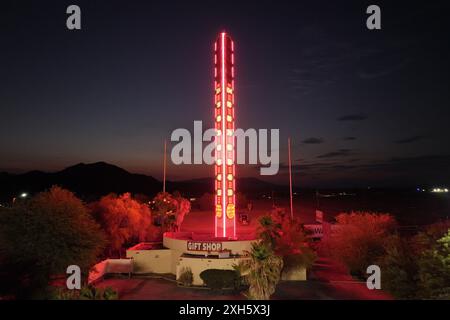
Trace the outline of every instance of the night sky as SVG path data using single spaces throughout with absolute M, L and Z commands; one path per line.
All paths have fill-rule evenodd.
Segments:
M 193 129 L 193 120 L 203 120 L 205 126 L 211 127 L 213 123 L 213 44 L 219 32 L 226 30 L 234 39 L 236 46 L 236 125 L 241 128 L 279 128 L 281 135 L 281 169 L 278 176 L 262 178 L 278 183 L 286 183 L 287 136 L 293 137 L 294 183 L 299 186 L 333 186 L 337 187 L 450 185 L 450 80 L 449 1 L 422 1 L 420 5 L 409 1 L 178 1 L 2 1 L 0 17 L 0 171 L 23 172 L 30 170 L 56 171 L 73 164 L 103 161 L 117 165 L 132 172 L 149 174 L 161 179 L 163 140 L 176 128 Z M 209 176 L 213 167 L 169 165 L 168 179 L 176 180 Z M 66 7 L 71 4 L 80 5 L 82 12 L 82 31 L 66 30 Z M 378 4 L 382 11 L 382 30 L 370 31 L 366 28 L 366 9 L 369 4 Z M 238 167 L 238 175 L 259 177 L 258 167 L 249 165 Z

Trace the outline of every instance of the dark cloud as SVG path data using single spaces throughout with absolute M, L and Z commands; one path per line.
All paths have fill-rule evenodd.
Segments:
M 373 186 L 394 186 L 407 187 L 421 185 L 427 185 L 431 186 L 438 185 L 447 185 L 450 178 L 450 172 L 448 169 L 448 163 L 450 163 L 450 155 L 431 155 L 426 155 L 407 157 L 398 157 L 382 159 L 376 161 L 356 159 L 343 159 L 335 158 L 328 160 L 313 162 L 304 162 L 292 166 L 292 171 L 297 175 L 310 178 L 308 183 L 313 184 L 317 184 L 326 183 L 331 180 L 336 181 L 345 181 L 350 182 L 356 186 L 372 185 Z M 288 172 L 288 166 L 283 162 L 280 166 L 280 173 L 284 174 Z
M 302 143 L 307 144 L 320 144 L 324 142 L 325 141 L 321 138 L 311 137 L 310 138 L 303 140 Z
M 388 163 L 407 167 L 405 166 L 416 165 L 430 166 L 433 164 L 446 165 L 448 168 L 448 164 L 450 161 L 450 155 L 421 155 L 423 156 L 405 157 L 396 157 L 389 159 Z
M 337 119 L 339 121 L 359 121 L 366 120 L 368 118 L 367 115 L 361 114 L 349 114 L 351 115 L 346 115 L 342 116 Z
M 322 24 L 317 22 L 303 25 L 297 33 L 296 40 L 299 45 L 294 53 L 296 57 L 297 64 L 292 68 L 288 84 L 293 91 L 298 94 L 307 94 L 313 91 L 323 90 L 324 87 L 333 85 L 340 81 L 344 75 L 348 74 L 348 68 L 353 65 L 355 60 L 372 56 L 377 53 L 371 48 L 361 47 L 351 42 L 340 39 L 330 36 L 329 29 Z M 346 69 L 346 72 L 341 71 Z
M 303 163 L 292 165 L 292 171 L 295 172 L 300 172 L 305 173 L 303 172 L 321 171 L 325 171 L 330 169 L 335 165 L 339 165 L 340 163 L 341 162 L 315 163 L 305 163 L 307 162 Z M 280 163 L 280 171 L 288 170 L 288 165 L 285 163 Z
M 390 66 L 386 66 L 380 69 L 380 70 L 373 71 L 368 71 L 362 70 L 358 72 L 358 76 L 362 79 L 373 79 L 381 77 L 387 76 L 396 71 L 402 69 L 413 61 L 410 58 L 405 60 L 401 61 L 396 64 Z
M 424 139 L 426 137 L 419 135 L 415 135 L 417 136 L 413 136 L 402 139 L 395 141 L 395 143 L 402 144 L 404 144 L 413 143 Z
M 450 155 L 423 155 L 425 156 L 405 157 L 391 158 L 383 160 L 365 163 L 355 166 L 355 168 L 362 172 L 371 173 L 375 175 L 378 174 L 383 174 L 395 177 L 404 175 L 409 179 L 419 177 L 421 181 L 416 181 L 419 183 L 429 180 L 448 180 L 450 177 L 450 173 L 447 168 L 450 160 Z
M 353 154 L 353 151 L 350 149 L 339 149 L 339 150 L 332 152 L 330 152 L 317 156 L 317 158 L 330 158 L 343 157 L 348 156 Z
M 352 141 L 357 139 L 358 138 L 351 136 L 347 136 L 349 137 L 344 137 L 343 140 L 348 141 Z

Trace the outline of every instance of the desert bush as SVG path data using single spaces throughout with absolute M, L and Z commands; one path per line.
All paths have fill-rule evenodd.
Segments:
M 110 287 L 103 288 L 99 288 L 91 285 L 86 285 L 88 286 L 84 286 L 79 290 L 71 290 L 64 288 L 60 288 L 54 291 L 53 300 L 118 300 L 118 294 L 115 290 Z
M 286 271 L 302 266 L 306 268 L 310 267 L 313 263 L 315 259 L 315 253 L 311 248 L 302 225 L 297 218 L 292 219 L 284 210 L 279 208 L 273 210 L 270 215 L 263 215 L 259 220 L 258 234 L 260 239 L 271 247 L 276 255 L 283 257 L 283 270 Z
M 151 209 L 153 214 L 157 219 L 163 228 L 164 231 L 178 231 L 183 223 L 185 216 L 189 213 L 191 209 L 191 205 L 190 201 L 182 197 L 179 192 L 174 192 L 173 194 L 160 192 L 155 197 L 151 203 Z
M 180 273 L 180 275 L 178 279 L 178 282 L 185 286 L 191 286 L 193 282 L 193 274 L 190 267 L 184 267 L 183 268 Z
M 88 272 L 103 249 L 105 242 L 103 232 L 91 217 L 83 203 L 70 191 L 54 186 L 49 191 L 40 193 L 26 202 L 21 203 L 11 208 L 0 208 L 0 274 L 7 275 L 9 287 L 0 284 L 0 290 L 12 290 L 11 294 L 16 294 L 18 298 L 30 298 L 45 299 L 49 293 L 49 283 L 52 276 L 56 275 L 65 274 L 67 266 L 76 263 L 81 269 L 83 277 L 87 277 Z
M 418 272 L 417 255 L 413 248 L 410 238 L 402 238 L 398 235 L 394 235 L 385 240 L 385 253 L 380 259 L 379 265 L 380 265 L 382 271 L 382 275 L 381 279 L 382 283 L 382 288 L 388 290 L 396 299 L 413 299 L 417 297 L 418 285 Z
M 418 274 L 419 280 L 419 297 L 429 299 L 450 299 L 450 229 L 448 229 L 447 233 L 437 240 L 427 249 L 423 251 L 418 260 L 419 270 Z
M 380 260 L 380 264 L 382 271 L 382 287 L 387 290 L 397 298 L 402 299 L 450 299 L 450 236 L 449 229 L 450 223 L 446 222 L 432 224 L 413 237 L 403 238 L 396 235 L 388 238 L 385 242 L 385 253 Z
M 118 295 L 117 291 L 116 291 L 110 287 L 103 288 L 99 288 L 94 286 L 86 286 L 80 289 L 80 299 L 83 300 L 116 300 L 118 299 Z
M 239 282 L 239 277 L 238 273 L 234 270 L 211 269 L 207 269 L 200 273 L 200 278 L 202 279 L 206 286 L 214 290 L 227 289 L 231 288 L 236 289 L 236 287 Z
M 342 262 L 349 270 L 352 274 L 361 277 L 366 276 L 366 270 L 368 266 L 376 263 L 383 255 L 385 251 L 385 241 L 389 235 L 394 233 L 396 225 L 395 219 L 390 214 L 379 214 L 363 212 L 358 212 L 349 214 L 344 213 L 337 215 L 335 229 L 329 239 L 325 240 L 334 258 Z
M 158 232 L 151 222 L 151 212 L 148 206 L 139 202 L 133 198 L 129 192 L 119 196 L 112 194 L 103 197 L 98 201 L 90 204 L 91 214 L 101 226 L 108 238 L 107 257 L 120 256 L 124 245 L 131 245 L 143 241 L 150 241 L 155 239 L 151 238 Z

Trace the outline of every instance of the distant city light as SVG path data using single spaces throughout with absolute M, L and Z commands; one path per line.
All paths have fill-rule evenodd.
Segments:
M 449 189 L 448 191 L 448 188 L 433 188 L 431 191 L 431 192 L 436 193 L 448 193 Z

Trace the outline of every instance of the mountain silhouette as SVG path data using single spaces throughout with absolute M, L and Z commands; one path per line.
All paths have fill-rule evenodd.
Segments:
M 24 192 L 32 194 L 48 189 L 54 184 L 70 190 L 86 201 L 91 201 L 110 193 L 115 193 L 119 194 L 127 192 L 134 194 L 143 194 L 149 196 L 153 196 L 162 190 L 162 182 L 149 175 L 131 173 L 120 167 L 104 162 L 98 162 L 89 164 L 81 163 L 66 168 L 58 172 L 31 171 L 23 174 L 12 174 L 4 172 L 0 172 L 0 201 L 7 202 Z M 183 181 L 167 181 L 166 186 L 168 192 L 179 191 L 184 195 L 197 197 L 207 192 L 214 193 L 214 178 L 202 178 Z M 265 182 L 255 178 L 238 178 L 237 183 L 240 192 L 251 194 L 287 189 L 285 187 Z

